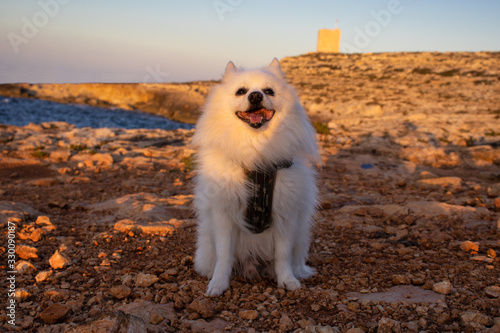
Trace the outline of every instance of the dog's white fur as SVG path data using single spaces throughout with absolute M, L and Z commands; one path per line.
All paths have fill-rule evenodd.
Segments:
M 199 219 L 197 249 L 195 257 L 195 271 L 210 279 L 206 295 L 219 296 L 229 287 L 231 274 L 235 270 L 245 275 L 252 275 L 264 264 L 276 279 L 279 286 L 293 291 L 301 286 L 298 279 L 310 277 L 315 271 L 306 265 L 309 248 L 312 217 L 316 206 L 317 190 L 314 170 L 310 165 L 310 161 L 319 161 L 318 147 L 314 130 L 292 87 L 287 84 L 278 60 L 274 59 L 270 65 L 262 69 L 245 71 L 235 68 L 232 62 L 228 63 L 221 84 L 214 88 L 197 123 L 193 141 L 198 148 L 195 205 Z M 259 234 L 255 234 L 246 229 L 245 212 L 249 192 L 243 167 L 253 171 L 261 166 L 272 165 L 283 160 L 293 160 L 293 166 L 277 171 L 273 202 L 273 222 L 270 228 Z M 265 108 L 275 110 L 275 116 L 260 128 L 254 129 L 234 115 L 236 111 L 245 111 L 249 108 L 248 95 L 255 91 L 261 92 L 264 97 L 262 104 Z M 244 86 L 248 90 L 244 96 L 236 95 L 236 91 Z M 264 93 L 266 88 L 273 88 L 275 95 L 271 96 Z

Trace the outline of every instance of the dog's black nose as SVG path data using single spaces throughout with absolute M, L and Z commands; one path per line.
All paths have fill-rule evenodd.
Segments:
M 251 104 L 258 104 L 263 101 L 263 97 L 262 93 L 256 91 L 249 94 L 248 99 Z

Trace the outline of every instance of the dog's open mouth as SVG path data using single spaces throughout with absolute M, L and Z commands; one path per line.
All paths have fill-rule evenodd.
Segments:
M 236 114 L 239 119 L 249 124 L 253 128 L 260 128 L 266 122 L 271 120 L 275 114 L 275 110 L 270 110 L 263 108 L 259 108 L 261 109 L 257 109 L 246 111 L 237 111 Z

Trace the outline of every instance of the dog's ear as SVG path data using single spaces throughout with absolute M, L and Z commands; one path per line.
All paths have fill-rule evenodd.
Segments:
M 279 77 L 285 77 L 285 75 L 281 68 L 281 66 L 279 60 L 276 58 L 274 58 L 270 64 L 268 66 L 268 70 L 273 73 Z
M 226 66 L 224 76 L 225 77 L 234 72 L 237 70 L 236 67 L 232 61 L 229 61 L 227 65 Z

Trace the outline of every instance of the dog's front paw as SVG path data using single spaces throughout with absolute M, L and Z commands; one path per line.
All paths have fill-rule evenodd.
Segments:
M 209 283 L 207 291 L 205 295 L 208 296 L 220 296 L 229 286 L 229 282 L 227 281 L 221 281 L 213 279 Z
M 280 288 L 284 288 L 291 291 L 298 289 L 301 287 L 299 280 L 294 277 L 288 277 L 280 281 L 278 281 L 278 287 Z

